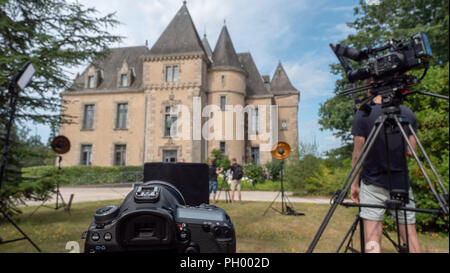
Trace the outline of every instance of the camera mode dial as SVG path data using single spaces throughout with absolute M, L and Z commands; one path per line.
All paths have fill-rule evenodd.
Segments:
M 118 215 L 119 211 L 119 207 L 112 205 L 111 206 L 107 206 L 100 209 L 96 211 L 94 215 L 95 221 L 98 224 L 106 224 L 112 221 Z

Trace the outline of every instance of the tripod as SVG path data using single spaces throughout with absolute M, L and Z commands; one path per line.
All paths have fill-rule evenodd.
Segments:
M 396 215 L 398 243 L 400 241 L 398 213 L 402 211 L 406 215 L 406 211 L 410 211 L 435 214 L 449 214 L 448 199 L 448 192 L 441 180 L 431 161 L 419 140 L 413 128 L 407 119 L 400 114 L 399 100 L 392 103 L 390 94 L 383 94 L 383 102 L 388 101 L 388 104 L 383 104 L 383 113 L 378 119 L 368 136 L 360 153 L 344 182 L 342 188 L 336 192 L 336 197 L 307 251 L 309 254 L 313 251 L 338 205 L 342 205 L 348 207 L 361 207 L 388 209 L 394 210 Z M 432 209 L 409 208 L 405 206 L 408 201 L 408 184 L 404 183 L 406 191 L 393 191 L 391 188 L 390 197 L 385 203 L 385 205 L 361 204 L 343 202 L 353 182 L 360 171 L 363 163 L 368 155 L 381 131 L 384 127 L 384 136 L 386 144 L 387 170 L 390 188 L 391 186 L 391 178 L 389 156 L 389 150 L 387 138 L 387 126 L 393 130 L 397 130 L 401 133 L 403 150 L 406 142 L 413 156 L 416 161 L 440 207 L 440 210 Z M 443 194 L 439 194 L 429 177 L 413 146 L 410 141 L 403 126 L 407 126 L 437 180 Z M 353 238 L 358 222 L 363 228 L 362 221 L 358 215 L 349 231 L 338 249 L 339 252 L 347 237 Z M 409 235 L 406 227 L 406 245 L 402 245 L 398 244 L 398 250 L 402 252 L 409 252 Z M 361 227 L 361 252 L 365 252 L 364 239 L 364 231 Z M 406 168 L 406 153 L 404 150 L 403 155 L 404 163 Z M 405 216 L 405 227 L 407 225 Z
M 226 203 L 230 203 L 231 202 L 231 198 L 230 191 L 228 186 L 225 186 L 225 201 Z M 218 202 L 221 193 L 222 191 L 222 186 L 219 190 L 219 191 L 217 195 L 216 199 Z M 225 181 L 225 178 L 224 179 Z
M 66 211 L 70 214 L 70 212 L 71 206 L 74 195 L 75 194 L 71 194 L 70 198 L 68 203 L 66 204 L 60 190 L 60 184 L 59 179 L 56 184 L 56 192 L 55 190 L 56 197 L 56 201 L 54 209 L 57 210 L 61 208 L 65 208 Z M 53 208 L 44 204 L 49 200 L 45 199 L 30 215 L 30 217 L 39 209 L 42 207 Z M 61 170 L 61 166 L 62 156 L 58 156 L 58 174 Z M 59 197 L 61 200 L 61 205 L 59 205 Z
M 282 159 L 281 162 L 280 179 L 281 184 L 281 188 L 275 198 L 268 207 L 263 214 L 264 217 L 270 208 L 283 215 L 285 215 L 302 216 L 306 214 L 302 213 L 299 213 L 294 210 L 292 204 L 285 193 L 284 188 L 283 182 L 284 166 L 284 159 Z M 281 211 L 273 207 L 274 202 L 277 200 L 280 195 L 281 195 Z M 280 152 L 281 155 L 285 152 Z

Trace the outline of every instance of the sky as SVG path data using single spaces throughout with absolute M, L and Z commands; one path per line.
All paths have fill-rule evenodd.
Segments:
M 359 4 L 359 0 L 247 0 L 187 0 L 187 6 L 201 38 L 205 32 L 213 50 L 224 22 L 225 23 L 237 52 L 250 52 L 252 55 L 261 75 L 267 74 L 272 77 L 279 60 L 281 61 L 292 83 L 301 93 L 299 108 L 299 141 L 309 143 L 316 142 L 321 153 L 341 145 L 340 140 L 334 137 L 330 131 L 320 131 L 318 111 L 321 103 L 332 97 L 336 76 L 330 73 L 329 65 L 338 62 L 328 43 L 336 43 L 354 31 L 345 24 L 355 19 L 353 9 Z M 131 1 L 115 0 L 77 0 L 86 7 L 96 7 L 99 16 L 114 12 L 121 24 L 110 31 L 125 37 L 120 43 L 111 45 L 111 47 L 119 47 L 145 45 L 146 40 L 151 48 L 182 5 L 183 0 L 135 0 Z M 50 129 L 44 126 L 31 125 L 35 133 L 39 134 L 44 142 L 48 139 Z M 81 67 L 75 72 L 81 72 L 86 67 Z

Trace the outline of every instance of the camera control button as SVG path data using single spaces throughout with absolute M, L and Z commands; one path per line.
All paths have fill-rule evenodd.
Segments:
M 112 234 L 108 232 L 106 233 L 105 233 L 104 237 L 105 241 L 111 241 L 112 237 Z
M 203 228 L 204 232 L 208 232 L 207 233 L 211 231 L 211 228 L 209 224 L 203 224 L 202 226 L 202 230 Z
M 91 237 L 91 238 L 93 241 L 97 241 L 101 238 L 100 237 L 99 233 L 95 232 L 94 232 Z
M 179 234 L 179 239 L 182 241 L 186 241 L 190 240 L 190 233 L 189 229 L 185 228 L 181 229 L 181 230 Z

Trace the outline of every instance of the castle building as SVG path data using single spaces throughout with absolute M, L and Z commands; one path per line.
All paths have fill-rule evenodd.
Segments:
M 230 158 L 236 158 L 239 163 L 254 162 L 260 164 L 273 160 L 269 151 L 261 151 L 262 139 L 258 136 L 259 124 L 253 121 L 260 119 L 258 110 L 260 106 L 278 106 L 278 118 L 276 131 L 279 141 L 286 141 L 294 148 L 298 144 L 298 108 L 300 93 L 291 83 L 280 61 L 272 78 L 267 75 L 261 76 L 250 53 L 236 53 L 232 40 L 225 24 L 213 51 L 206 37 L 200 38 L 185 3 L 183 5 L 150 50 L 145 46 L 113 48 L 107 56 L 90 64 L 84 72 L 75 79 L 73 88 L 60 94 L 65 103 L 63 114 L 72 117 L 72 123 L 60 126 L 60 134 L 69 137 L 73 148 L 63 158 L 62 164 L 66 166 L 81 165 L 113 166 L 120 165 L 141 165 L 146 162 L 204 162 L 211 154 L 212 150 L 219 149 Z M 233 130 L 233 138 L 219 138 L 209 139 L 193 137 L 189 139 L 173 137 L 180 133 L 172 126 L 177 123 L 187 127 L 191 136 L 200 135 L 198 127 L 194 126 L 194 119 L 204 127 L 208 121 L 208 117 L 180 114 L 177 108 L 181 104 L 193 113 L 196 101 L 194 97 L 202 105 L 216 105 L 220 112 L 225 112 L 227 106 L 255 106 L 245 116 L 246 121 L 244 139 L 238 138 Z M 227 114 L 222 114 L 224 135 L 230 130 L 225 121 Z M 243 121 L 236 113 L 232 113 L 233 124 Z M 255 138 L 247 138 L 249 129 L 256 134 Z M 206 128 L 207 134 L 211 133 L 211 129 Z M 271 120 L 267 117 L 267 124 Z

